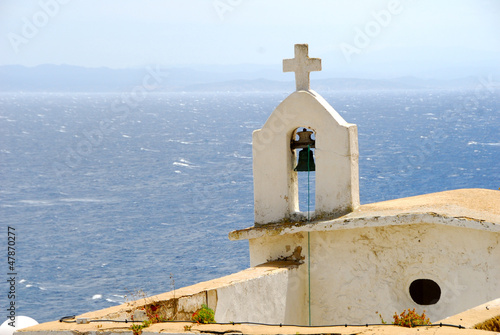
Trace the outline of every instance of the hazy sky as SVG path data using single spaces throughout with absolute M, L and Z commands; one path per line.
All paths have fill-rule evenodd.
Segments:
M 0 65 L 17 64 L 32 66 L 46 63 L 118 68 L 129 67 L 142 67 L 148 64 L 157 64 L 163 66 L 176 66 L 210 64 L 280 64 L 283 58 L 293 58 L 293 44 L 308 43 L 311 57 L 323 58 L 323 68 L 332 70 L 371 66 L 422 64 L 430 61 L 436 67 L 464 64 L 479 66 L 500 61 L 500 0 L 494 0 L 304 0 L 35 0 L 0 0 Z

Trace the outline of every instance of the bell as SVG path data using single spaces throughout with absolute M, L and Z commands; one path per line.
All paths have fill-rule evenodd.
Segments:
M 304 148 L 299 151 L 299 157 L 297 165 L 294 169 L 294 171 L 306 172 L 311 171 L 315 171 L 315 165 L 313 151 L 308 148 Z

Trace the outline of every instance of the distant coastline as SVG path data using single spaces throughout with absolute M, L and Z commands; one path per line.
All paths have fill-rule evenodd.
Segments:
M 90 68 L 66 65 L 41 65 L 34 67 L 28 67 L 16 65 L 0 66 L 0 92 L 117 92 L 130 91 L 133 87 L 144 84 L 144 78 L 147 73 L 156 71 L 161 74 L 162 80 L 155 88 L 154 92 L 289 92 L 294 90 L 294 80 L 286 80 L 290 77 L 282 74 L 276 69 L 272 71 L 265 67 L 248 68 L 241 71 L 222 71 L 218 68 L 213 71 L 185 68 L 155 69 L 151 68 L 137 69 Z M 314 80 L 314 90 L 325 92 L 331 91 L 354 90 L 440 89 L 472 89 L 482 86 L 500 87 L 500 83 L 495 75 L 491 74 L 486 76 L 468 76 L 451 79 L 426 79 L 409 76 L 393 78 L 369 78 L 333 77 Z

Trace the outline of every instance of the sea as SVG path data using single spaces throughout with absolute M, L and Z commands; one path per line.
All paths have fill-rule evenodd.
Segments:
M 0 260 L 0 322 L 7 319 L 9 306 L 14 302 L 17 315 L 25 315 L 43 322 L 108 307 L 234 273 L 249 267 L 248 242 L 228 240 L 229 231 L 253 226 L 252 132 L 261 127 L 274 109 L 289 93 L 150 93 L 140 96 L 128 93 L 0 93 L 0 243 L 4 255 Z M 359 136 L 360 199 L 363 204 L 459 188 L 482 188 L 498 190 L 500 186 L 500 97 L 497 91 L 485 88 L 449 90 L 375 90 L 319 92 L 347 122 L 357 124 Z M 301 210 L 307 196 L 301 176 Z M 7 251 L 14 251 L 9 260 Z

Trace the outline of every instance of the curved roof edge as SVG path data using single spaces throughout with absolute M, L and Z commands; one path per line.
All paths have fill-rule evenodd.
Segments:
M 269 116 L 261 128 L 262 129 L 270 127 L 273 123 L 275 118 L 277 118 L 284 122 L 296 116 L 297 112 L 300 112 L 307 109 L 309 113 L 313 110 L 322 114 L 325 113 L 334 120 L 337 125 L 344 127 L 352 126 L 355 124 L 348 123 L 322 96 L 313 90 L 300 90 L 292 93 L 282 100 Z M 303 108 L 304 104 L 310 107 L 308 108 Z M 282 114 L 283 112 L 287 113 L 284 117 Z M 304 114 L 306 115 L 310 118 L 310 114 Z

